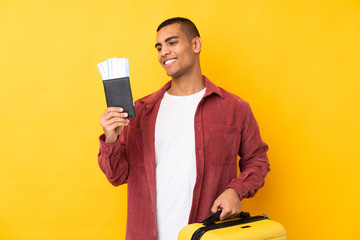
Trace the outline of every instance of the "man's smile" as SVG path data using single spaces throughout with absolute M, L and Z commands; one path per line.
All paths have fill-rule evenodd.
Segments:
M 173 59 L 169 59 L 163 62 L 165 66 L 168 66 L 175 62 L 177 59 L 175 58 L 171 58 Z

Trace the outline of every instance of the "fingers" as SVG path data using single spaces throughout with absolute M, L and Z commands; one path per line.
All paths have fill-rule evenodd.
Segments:
M 102 117 L 106 115 L 110 112 L 123 112 L 123 108 L 117 107 L 108 107 L 103 113 L 101 116 L 101 118 L 104 118 Z
M 216 200 L 213 205 L 211 209 L 211 212 L 214 213 L 221 209 L 221 204 Z
M 100 123 L 101 124 L 105 134 L 106 139 L 107 140 L 105 141 L 110 143 L 115 142 L 123 126 L 127 126 L 129 124 L 129 120 L 125 118 L 128 117 L 128 113 L 124 112 L 123 113 L 123 108 L 115 107 L 108 107 L 101 116 Z
M 227 220 L 225 219 L 233 218 L 239 215 L 241 211 L 240 209 L 240 211 L 236 209 L 224 208 L 222 208 L 222 212 L 220 216 L 220 220 Z
M 211 209 L 212 212 L 214 213 L 220 209 L 222 209 L 222 212 L 220 216 L 220 220 L 223 220 L 237 216 L 241 211 L 241 202 L 239 196 L 235 190 L 230 188 L 228 188 L 216 199 Z
M 122 117 L 112 117 L 108 119 L 105 118 L 100 120 L 100 122 L 105 132 L 113 131 L 114 130 L 118 127 L 128 126 L 129 120 Z
M 222 212 L 219 218 L 221 219 L 219 220 L 223 220 L 235 217 L 241 212 L 241 208 L 240 210 L 233 207 L 227 206 L 227 204 L 226 203 L 222 204 L 219 202 L 215 201 L 211 209 L 211 212 L 215 213 L 221 209 L 222 211 Z
M 101 116 L 101 119 L 108 120 L 114 117 L 119 117 L 124 118 L 128 117 L 128 113 L 125 112 L 124 113 L 122 108 L 112 107 L 108 107 Z
M 110 125 L 116 122 L 120 122 L 126 123 L 130 122 L 126 119 L 124 118 L 128 117 L 128 113 L 125 112 L 124 113 L 122 108 L 110 107 L 108 108 L 107 108 L 101 116 L 100 122 L 103 127 L 105 127 L 108 125 Z
M 121 124 L 123 125 L 127 125 L 129 121 L 128 119 L 121 117 L 113 117 L 108 120 L 104 121 L 109 126 L 114 125 L 112 124 L 117 124 L 117 123 L 121 125 Z
M 111 131 L 118 127 L 128 126 L 129 120 L 122 117 L 113 117 L 109 119 L 101 119 L 100 122 L 105 132 L 106 131 Z

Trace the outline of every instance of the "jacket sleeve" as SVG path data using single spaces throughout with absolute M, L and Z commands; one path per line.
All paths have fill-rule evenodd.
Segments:
M 241 172 L 239 177 L 232 180 L 227 187 L 231 187 L 237 191 L 239 195 L 241 200 L 245 198 L 249 198 L 253 197 L 258 190 L 264 185 L 264 181 L 265 177 L 270 170 L 268 158 L 266 153 L 268 150 L 268 145 L 262 141 L 260 134 L 258 125 L 248 103 L 246 103 L 246 113 L 243 121 L 241 133 L 241 139 L 239 151 L 239 156 L 241 157 L 239 162 L 240 172 Z
M 101 169 L 104 173 L 110 183 L 116 186 L 123 184 L 127 182 L 128 170 L 128 163 L 126 157 L 126 138 L 128 127 L 124 127 L 119 136 L 116 142 L 110 144 L 105 142 L 105 136 L 103 133 L 99 138 L 100 144 L 100 148 L 98 156 L 98 162 Z

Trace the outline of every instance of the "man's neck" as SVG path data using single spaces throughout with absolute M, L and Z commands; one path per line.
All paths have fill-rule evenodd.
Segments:
M 200 91 L 205 88 L 205 82 L 201 73 L 200 71 L 198 74 L 191 76 L 182 76 L 177 78 L 173 78 L 171 86 L 168 91 L 169 94 L 177 96 L 185 96 L 194 94 Z

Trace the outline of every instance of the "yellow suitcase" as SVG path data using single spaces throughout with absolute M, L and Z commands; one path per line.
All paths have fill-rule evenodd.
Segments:
M 190 224 L 184 227 L 180 232 L 178 236 L 178 240 L 266 240 L 286 240 L 286 232 L 284 228 L 281 224 L 271 220 L 266 215 L 250 217 L 250 214 L 242 212 L 238 218 L 222 221 L 218 221 L 221 211 L 219 211 L 201 223 Z

